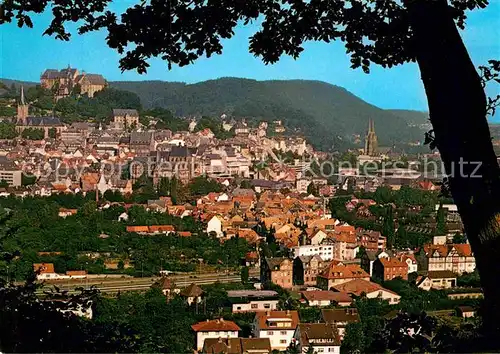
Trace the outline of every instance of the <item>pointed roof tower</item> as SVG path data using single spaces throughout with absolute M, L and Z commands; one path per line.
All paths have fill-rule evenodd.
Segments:
M 20 101 L 21 105 L 25 105 L 26 103 L 25 104 L 24 88 L 25 87 L 21 86 L 21 94 Z

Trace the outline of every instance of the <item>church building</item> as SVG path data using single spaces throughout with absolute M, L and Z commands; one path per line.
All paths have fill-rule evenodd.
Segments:
M 371 118 L 369 121 L 369 129 L 366 137 L 365 144 L 364 154 L 368 156 L 377 156 L 378 154 L 378 141 L 377 137 L 375 133 L 374 124 L 374 122 Z
M 26 129 L 30 128 L 33 129 L 40 129 L 44 131 L 44 137 L 47 138 L 49 137 L 49 132 L 52 128 L 55 129 L 58 135 L 66 128 L 59 118 L 53 116 L 37 117 L 29 116 L 29 104 L 25 100 L 23 87 L 21 87 L 21 94 L 20 101 L 17 108 L 17 115 L 16 130 L 20 133 Z

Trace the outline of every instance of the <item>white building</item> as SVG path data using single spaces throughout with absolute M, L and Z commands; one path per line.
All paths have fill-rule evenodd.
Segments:
M 304 256 L 313 256 L 317 255 L 321 257 L 325 261 L 334 259 L 334 244 L 323 244 L 321 245 L 310 245 L 296 246 L 292 248 L 292 252 L 293 258 Z
M 284 351 L 288 348 L 291 342 L 299 321 L 298 311 L 286 311 L 271 311 L 256 313 L 253 326 L 254 331 L 254 336 L 257 338 L 269 338 L 271 345 L 271 349 L 274 350 Z
M 209 235 L 212 231 L 213 232 L 217 235 L 215 236 L 219 238 L 223 237 L 223 232 L 222 228 L 223 220 L 221 216 L 217 215 L 214 215 L 208 222 L 206 231 Z
M 200 322 L 191 326 L 193 330 L 196 334 L 196 345 L 197 351 L 202 351 L 205 339 L 210 338 L 238 338 L 238 333 L 241 329 L 233 321 L 229 321 L 222 319 L 211 320 L 207 320 L 203 322 Z
M 278 309 L 278 303 L 279 301 L 277 292 L 270 290 L 232 290 L 228 292 L 228 297 L 232 305 L 232 313 L 268 311 L 273 311 Z

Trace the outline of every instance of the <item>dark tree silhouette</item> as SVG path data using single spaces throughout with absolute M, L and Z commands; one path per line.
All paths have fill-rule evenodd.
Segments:
M 500 193 L 499 168 L 493 148 L 487 122 L 487 113 L 499 100 L 487 101 L 481 77 L 475 69 L 456 27 L 463 28 L 467 10 L 487 7 L 487 0 L 414 0 L 393 1 L 289 0 L 162 0 L 140 1 L 119 15 L 105 9 L 110 0 L 42 0 L 26 2 L 7 0 L 2 3 L 0 23 L 15 21 L 21 26 L 33 26 L 29 15 L 42 12 L 50 4 L 54 16 L 50 25 L 44 33 L 67 41 L 71 36 L 64 28 L 67 22 L 78 22 L 79 34 L 104 28 L 108 31 L 107 44 L 121 53 L 120 67 L 124 70 L 135 69 L 140 73 L 146 72 L 148 58 L 159 57 L 171 64 L 187 65 L 204 55 L 208 57 L 222 52 L 221 40 L 231 38 L 238 23 L 248 24 L 255 20 L 262 19 L 261 29 L 250 38 L 250 52 L 261 57 L 265 63 L 274 63 L 284 54 L 297 58 L 303 49 L 303 43 L 310 40 L 325 41 L 342 40 L 351 59 L 353 69 L 360 67 L 368 73 L 370 62 L 387 67 L 414 61 L 418 63 L 427 96 L 433 130 L 428 135 L 428 142 L 439 149 L 448 174 L 455 172 L 449 179 L 449 187 L 464 223 L 465 229 L 475 255 L 488 309 L 485 318 L 486 328 L 493 333 L 500 333 L 500 263 L 498 259 L 500 251 L 500 228 L 497 220 L 500 210 Z M 490 61 L 492 68 L 499 70 L 499 61 Z M 488 80 L 491 76 L 483 75 L 483 79 Z

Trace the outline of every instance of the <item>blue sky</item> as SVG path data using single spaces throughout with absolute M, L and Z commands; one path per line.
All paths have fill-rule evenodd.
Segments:
M 41 35 L 50 20 L 49 13 L 34 17 L 34 29 L 20 29 L 14 24 L 0 25 L 0 77 L 21 80 L 38 81 L 41 73 L 47 68 L 62 68 L 70 65 L 89 72 L 103 74 L 109 81 L 124 80 L 152 80 L 179 81 L 191 83 L 227 76 L 242 77 L 260 80 L 275 79 L 305 79 L 320 80 L 344 87 L 363 99 L 382 108 L 393 108 L 427 110 L 427 105 L 417 66 L 413 63 L 390 69 L 372 66 L 372 72 L 368 75 L 359 70 L 351 70 L 349 60 L 341 43 L 328 44 L 311 42 L 306 44 L 306 49 L 297 61 L 285 56 L 276 64 L 266 66 L 257 58 L 248 53 L 248 37 L 254 33 L 255 27 L 239 27 L 236 32 L 236 36 L 224 42 L 224 51 L 222 55 L 198 60 L 194 65 L 181 68 L 175 67 L 170 71 L 162 60 L 154 59 L 150 61 L 151 66 L 144 76 L 132 71 L 121 73 L 118 67 L 119 55 L 105 45 L 103 32 L 93 33 L 82 36 L 74 35 L 70 42 L 63 42 Z M 485 64 L 488 59 L 500 59 L 500 0 L 493 0 L 487 9 L 477 10 L 470 14 L 467 28 L 462 34 L 475 65 Z M 122 0 L 115 6 L 122 7 L 132 4 L 133 0 Z M 498 113 L 496 119 L 500 120 Z

